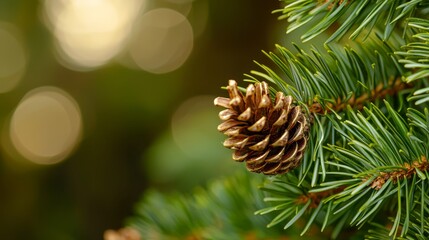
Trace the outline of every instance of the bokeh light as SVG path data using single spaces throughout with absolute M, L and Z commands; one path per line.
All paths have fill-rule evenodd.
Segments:
M 177 4 L 188 4 L 193 2 L 195 0 L 166 0 L 164 1 L 169 2 Z
M 207 126 L 215 126 L 219 123 L 217 116 L 217 109 L 213 105 L 214 96 L 204 95 L 199 95 L 191 98 L 185 101 L 178 107 L 173 116 L 171 122 L 171 129 L 174 142 L 178 145 L 181 150 L 191 158 L 197 156 L 200 158 L 204 158 L 208 152 L 212 151 L 213 149 L 211 144 L 222 143 L 222 135 L 217 132 L 216 128 Z M 222 154 L 216 157 L 222 157 Z
M 81 115 L 79 107 L 73 98 L 61 89 L 53 87 L 40 87 L 29 92 L 24 97 L 15 110 L 10 121 L 10 134 L 11 142 L 19 153 L 24 157 L 29 160 L 39 164 L 53 164 L 65 159 L 71 152 L 79 141 L 81 134 L 82 124 Z
M 180 67 L 188 59 L 193 47 L 193 30 L 191 25 L 185 16 L 175 10 L 164 8 L 159 8 L 147 12 L 142 16 L 138 30 L 130 46 L 130 53 L 132 58 L 139 67 L 146 71 L 159 74 L 173 71 Z
M 171 120 L 171 128 L 163 134 L 155 142 L 148 152 L 143 157 L 143 159 L 149 159 L 144 166 L 149 177 L 158 184 L 173 184 L 184 188 L 192 186 L 197 182 L 204 182 L 213 177 L 230 173 L 234 171 L 240 166 L 231 160 L 231 154 L 229 150 L 222 147 L 223 135 L 216 130 L 215 126 L 220 123 L 218 117 L 218 110 L 213 105 L 214 96 L 206 95 L 198 95 L 190 98 L 184 101 L 175 111 Z
M 255 1 L 250 4 L 244 1 L 180 0 L 14 0 L 0 2 L 0 159 L 0 190 L 2 194 L 0 208 L 0 239 L 100 239 L 105 229 L 119 229 L 131 214 L 135 204 L 148 188 L 188 191 L 213 179 L 243 167 L 231 160 L 231 152 L 222 146 L 224 136 L 216 130 L 218 109 L 213 106 L 213 95 L 225 94 L 219 88 L 229 78 L 240 78 L 242 72 L 248 72 L 253 65 L 249 60 L 259 56 L 259 49 L 269 49 L 278 35 L 272 31 L 276 19 L 270 17 L 269 11 L 279 6 L 276 2 Z M 167 18 L 145 22 L 148 16 L 160 11 L 167 12 Z M 146 69 L 140 60 L 145 57 L 158 65 Z M 152 55 L 145 55 L 145 49 L 154 50 Z M 144 44 L 146 38 L 156 39 Z M 184 51 L 180 61 L 180 51 Z
M 60 59 L 67 67 L 77 70 L 84 70 L 94 68 L 102 65 L 106 63 L 118 54 L 124 48 L 132 30 L 133 24 L 138 14 L 144 6 L 145 1 L 141 0 L 129 0 L 125 1 L 117 0 L 45 0 L 44 9 L 45 15 L 52 32 L 56 37 Z
M 185 16 L 189 16 L 188 15 L 191 11 L 193 7 L 193 4 L 194 0 L 156 0 L 151 2 L 155 5 L 153 5 L 153 9 L 160 8 L 166 8 L 174 10 L 179 12 Z
M 4 93 L 9 91 L 13 89 L 20 81 L 25 72 L 27 63 L 27 57 L 22 44 L 14 34 L 17 30 L 13 25 L 6 23 L 0 23 L 0 88 L 0 93 Z
M 197 38 L 201 36 L 204 32 L 206 30 L 209 18 L 209 0 L 197 0 L 199 1 L 194 1 L 192 4 L 192 10 L 187 16 L 192 25 L 194 34 L 194 38 Z

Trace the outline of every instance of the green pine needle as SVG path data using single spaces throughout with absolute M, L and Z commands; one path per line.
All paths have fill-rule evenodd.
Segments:
M 337 0 L 326 0 L 322 1 L 312 0 L 302 0 L 298 1 L 290 0 L 283 0 L 285 7 L 272 12 L 280 14 L 279 19 L 286 19 L 290 23 L 288 27 L 287 34 L 301 27 L 310 27 L 301 37 L 304 42 L 308 41 L 325 32 L 329 32 L 330 36 L 326 41 L 327 43 L 341 39 L 348 33 L 349 38 L 355 39 L 361 34 L 364 40 L 374 29 L 384 29 L 383 35 L 382 39 L 387 40 L 395 29 L 401 30 L 400 22 L 418 12 L 422 12 L 428 8 L 427 4 L 422 0 L 363 0 L 359 1 Z

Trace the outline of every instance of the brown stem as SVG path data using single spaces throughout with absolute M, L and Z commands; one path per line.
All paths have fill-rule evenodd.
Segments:
M 340 192 L 344 190 L 344 187 L 339 187 L 337 188 L 328 190 L 320 192 L 314 192 L 308 193 L 301 195 L 296 199 L 296 203 L 302 205 L 306 204 L 308 201 L 312 201 L 311 202 L 309 207 L 313 209 L 318 207 L 321 201 L 327 197 L 335 194 Z
M 377 177 L 371 182 L 370 187 L 376 190 L 377 190 L 381 189 L 388 180 L 391 179 L 393 183 L 395 183 L 399 180 L 407 179 L 416 174 L 417 173 L 417 169 L 421 171 L 425 171 L 429 170 L 429 163 L 426 157 L 422 156 L 420 161 L 417 160 L 412 163 L 412 165 L 405 163 L 400 170 L 388 172 L 380 172 L 378 177 Z M 368 179 L 364 179 L 365 182 Z
M 387 88 L 381 83 L 374 88 L 370 93 L 365 93 L 357 98 L 354 94 L 350 99 L 344 99 L 339 98 L 333 103 L 327 103 L 324 108 L 319 102 L 315 101 L 309 108 L 311 113 L 324 115 L 329 113 L 332 111 L 338 112 L 342 111 L 348 107 L 346 106 L 350 106 L 354 109 L 361 110 L 367 102 L 372 102 L 378 99 L 383 99 L 387 97 L 397 94 L 402 90 L 412 87 L 408 84 L 403 82 L 399 77 L 390 81 Z

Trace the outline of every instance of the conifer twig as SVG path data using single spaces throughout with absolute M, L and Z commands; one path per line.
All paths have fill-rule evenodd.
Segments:
M 305 194 L 300 195 L 296 200 L 296 203 L 301 205 L 305 205 L 307 202 L 311 201 L 310 205 L 309 206 L 310 209 L 314 209 L 317 208 L 322 200 L 337 193 L 342 191 L 345 187 L 339 187 L 335 189 L 324 190 L 326 191 L 314 192 L 309 192 Z
M 353 109 L 362 110 L 367 103 L 386 98 L 388 96 L 392 96 L 397 95 L 400 91 L 410 87 L 410 85 L 404 82 L 399 78 L 390 80 L 389 87 L 385 87 L 383 83 L 379 83 L 370 93 L 365 93 L 357 97 L 354 93 L 349 99 L 342 99 L 338 98 L 334 103 L 327 103 L 325 108 L 317 101 L 310 105 L 309 109 L 311 113 L 316 114 L 321 114 L 321 115 L 329 113 L 333 111 L 337 112 L 341 112 L 349 106 Z
M 420 161 L 414 161 L 411 165 L 408 163 L 404 163 L 403 168 L 399 170 L 395 171 L 385 172 L 380 172 L 378 177 L 377 177 L 371 182 L 370 187 L 376 190 L 380 190 L 386 182 L 390 179 L 391 179 L 393 183 L 395 183 L 399 180 L 407 179 L 411 177 L 412 175 L 417 174 L 418 169 L 422 172 L 428 171 L 429 169 L 429 162 L 428 162 L 426 157 L 422 156 Z M 369 179 L 364 179 L 365 182 Z

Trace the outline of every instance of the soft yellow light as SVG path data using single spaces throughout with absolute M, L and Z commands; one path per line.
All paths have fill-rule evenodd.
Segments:
M 0 93 L 4 93 L 9 91 L 16 87 L 19 82 L 24 74 L 26 69 L 27 57 L 25 53 L 24 49 L 22 45 L 13 33 L 18 31 L 13 25 L 5 23 L 0 23 Z
M 20 154 L 29 160 L 39 164 L 52 164 L 64 160 L 74 148 L 80 138 L 82 125 L 81 114 L 78 105 L 70 95 L 60 89 L 52 87 L 43 87 L 32 90 L 26 95 L 15 110 L 10 121 L 10 136 L 12 143 Z
M 193 7 L 193 0 L 163 0 L 161 1 L 154 1 L 155 3 L 153 7 L 153 9 L 160 8 L 165 8 L 174 10 L 184 15 L 184 16 L 188 16 L 188 15 L 191 11 Z
M 49 20 L 51 29 L 57 40 L 57 44 L 61 59 L 68 67 L 75 69 L 82 70 L 94 68 L 102 65 L 106 63 L 118 54 L 124 47 L 131 32 L 133 24 L 145 1 L 141 0 L 127 0 L 125 1 L 115 0 L 45 0 L 45 10 L 48 21 Z
M 156 73 L 166 73 L 177 69 L 188 59 L 193 47 L 193 31 L 191 25 L 185 16 L 174 10 L 163 8 L 159 8 L 148 12 L 143 15 L 137 34 L 130 47 L 130 52 L 133 59 L 140 68 L 149 72 Z
M 177 4 L 188 4 L 193 2 L 195 0 L 165 0 L 165 1 Z

